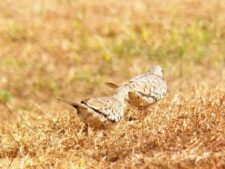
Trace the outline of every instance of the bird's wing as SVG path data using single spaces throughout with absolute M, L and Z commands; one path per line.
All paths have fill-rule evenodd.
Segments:
M 119 121 L 122 117 L 124 113 L 123 110 L 123 108 L 119 101 L 115 98 L 111 97 L 101 97 L 97 98 L 93 98 L 88 100 L 89 101 L 83 102 L 81 103 L 85 104 L 88 107 L 93 110 L 97 113 L 114 122 L 115 122 Z
M 147 97 L 155 97 L 157 89 L 161 84 L 159 84 L 163 81 L 157 77 L 151 75 L 150 77 L 150 75 L 142 78 L 139 78 L 138 80 L 130 82 L 129 85 L 131 89 L 132 90 L 139 93 L 140 94 Z
M 99 97 L 95 98 L 92 98 L 82 102 L 87 105 L 89 107 L 95 110 L 99 113 L 105 116 L 111 115 L 110 114 L 111 112 L 110 111 L 113 106 L 115 106 L 115 105 L 117 102 L 115 98 L 107 97 Z

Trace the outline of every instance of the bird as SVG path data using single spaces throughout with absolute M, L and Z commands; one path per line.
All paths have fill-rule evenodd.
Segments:
M 167 85 L 165 80 L 164 80 L 162 67 L 158 65 L 155 65 L 151 66 L 148 72 L 144 74 L 139 75 L 132 78 L 120 86 L 114 83 L 108 82 L 105 84 L 117 90 L 118 89 L 124 86 L 130 87 L 129 88 L 127 98 L 125 98 L 130 104 L 140 108 L 144 108 L 148 107 L 163 98 L 164 98 L 167 92 Z
M 83 99 L 80 103 L 69 101 L 63 98 L 57 98 L 57 99 L 66 103 L 74 107 L 77 111 L 77 113 L 80 119 L 86 124 L 94 128 L 101 129 L 107 128 L 107 126 L 111 124 L 116 123 L 122 119 L 124 115 L 125 105 L 125 97 L 127 97 L 128 92 L 129 88 L 127 86 L 119 88 L 118 89 L 113 96 L 105 97 L 96 97 L 87 99 Z

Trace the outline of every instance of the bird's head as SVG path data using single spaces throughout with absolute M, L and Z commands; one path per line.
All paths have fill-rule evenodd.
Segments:
M 153 74 L 158 76 L 163 77 L 163 71 L 161 67 L 162 66 L 156 65 L 154 65 L 150 67 L 149 72 Z

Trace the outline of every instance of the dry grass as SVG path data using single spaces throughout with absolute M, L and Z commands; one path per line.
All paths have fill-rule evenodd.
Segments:
M 20 0 L 0 1 L 0 121 L 0 168 L 146 168 L 225 168 L 225 46 L 225 2 L 218 0 L 201 1 L 197 0 L 188 0 L 180 1 L 174 0 L 162 2 L 157 0 L 123 1 L 103 0 L 88 1 L 58 0 Z M 147 70 L 149 65 L 155 63 L 162 64 L 165 70 L 165 77 L 168 82 L 169 88 L 168 96 L 148 110 L 141 111 L 131 108 L 126 112 L 126 117 L 110 129 L 105 131 L 95 131 L 89 128 L 89 136 L 82 131 L 84 125 L 79 119 L 73 109 L 56 101 L 53 97 L 58 96 L 74 99 L 102 95 L 110 95 L 113 91 L 104 86 L 104 81 L 113 81 L 120 83 L 132 76 Z

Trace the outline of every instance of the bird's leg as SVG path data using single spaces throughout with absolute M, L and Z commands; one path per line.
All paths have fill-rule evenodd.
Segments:
M 85 123 L 85 124 L 82 130 L 85 134 L 87 137 L 89 133 L 89 131 L 88 133 L 89 128 L 88 124 Z

